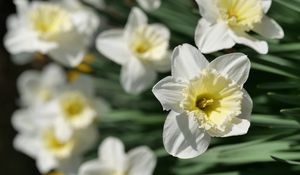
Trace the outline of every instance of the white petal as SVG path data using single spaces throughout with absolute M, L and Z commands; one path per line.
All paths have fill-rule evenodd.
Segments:
M 174 49 L 172 57 L 172 76 L 175 78 L 180 78 L 184 80 L 188 80 L 191 79 L 200 74 L 201 70 L 207 67 L 208 63 L 208 62 L 198 49 L 191 45 L 187 44 L 183 44 L 183 45 L 178 46 Z
M 112 167 L 121 172 L 124 172 L 126 164 L 125 166 L 126 157 L 123 143 L 119 139 L 112 137 L 107 137 L 102 143 L 99 148 L 99 155 L 98 155 L 101 162 L 104 162 L 107 166 Z
M 29 156 L 33 158 L 37 158 L 35 157 L 38 156 L 38 151 L 39 147 L 38 146 L 39 144 L 37 138 L 31 135 L 25 135 L 22 134 L 18 135 L 14 138 L 13 145 L 15 149 L 21 151 Z
M 254 25 L 254 27 L 253 31 L 254 31 L 259 34 L 267 38 L 271 38 L 280 39 L 284 37 L 284 32 L 280 25 L 274 20 L 266 16 L 264 16 L 261 22 Z
M 162 105 L 164 110 L 169 110 L 171 109 L 178 112 L 181 112 L 180 103 L 184 97 L 182 91 L 185 87 L 183 84 L 177 83 L 173 80 L 173 78 L 169 76 L 165 78 L 160 81 L 153 87 L 152 91 L 157 99 L 159 100 Z
M 171 69 L 171 53 L 169 52 L 167 52 L 165 57 L 162 58 L 158 60 L 153 60 L 151 64 L 152 64 L 153 69 L 154 69 L 158 72 L 169 72 Z
M 36 161 L 37 167 L 41 173 L 48 173 L 49 171 L 54 169 L 58 167 L 59 165 L 58 161 L 54 159 L 51 155 L 48 154 L 50 153 L 43 151 L 42 151 L 37 154 L 39 154 Z
M 140 174 L 147 175 L 152 175 L 156 164 L 156 157 L 153 152 L 152 150 L 145 146 L 142 146 L 129 151 L 128 156 L 129 165 L 128 170 L 128 175 L 142 175 Z
M 104 165 L 100 161 L 96 160 L 92 160 L 87 162 L 86 162 L 81 165 L 79 169 L 79 175 L 110 175 L 114 173 L 113 169 Z
M 90 125 L 89 127 L 82 129 L 76 131 L 74 135 L 74 136 L 78 141 L 80 143 L 85 143 L 83 144 L 77 145 L 77 148 L 74 150 L 74 154 L 77 155 L 77 154 L 80 155 L 85 152 L 89 150 L 94 147 L 96 142 L 99 138 L 99 134 L 97 129 L 94 125 Z
M 243 135 L 247 133 L 250 126 L 250 122 L 249 121 L 244 119 L 234 118 L 232 122 L 232 127 L 229 132 L 222 136 L 220 137 L 227 137 L 234 136 Z
M 197 3 L 199 8 L 199 12 L 202 17 L 207 20 L 211 22 L 215 22 L 218 18 L 220 16 L 219 13 L 218 9 L 215 3 L 211 0 L 196 0 Z
M 261 54 L 265 54 L 268 53 L 268 45 L 266 41 L 261 41 L 254 38 L 247 34 L 247 33 L 239 31 L 235 30 L 237 31 L 234 31 L 230 32 L 230 34 L 233 39 L 236 43 L 245 45 L 250 47 L 255 50 L 259 53 Z
M 110 30 L 102 32 L 97 38 L 96 41 L 96 47 L 99 52 L 108 58 L 117 63 L 123 65 L 128 61 L 130 57 L 132 57 L 131 53 L 129 49 L 126 41 L 124 37 L 124 33 L 122 30 L 118 30 L 114 29 L 116 30 Z
M 125 36 L 126 38 L 130 38 L 130 36 L 134 31 L 134 30 L 140 26 L 146 25 L 148 20 L 146 14 L 140 9 L 136 7 L 133 7 L 129 15 L 127 23 L 125 27 Z
M 220 73 L 228 77 L 233 80 L 238 84 L 242 86 L 246 81 L 249 75 L 250 67 L 250 61 L 246 55 L 242 53 L 234 53 L 230 54 L 227 54 L 219 57 L 215 59 L 209 64 L 209 68 L 215 69 Z
M 22 28 L 18 29 L 11 29 L 4 37 L 4 44 L 6 49 L 12 54 L 17 54 L 25 52 L 36 52 L 47 53 L 51 50 L 57 47 L 57 44 L 53 42 L 46 42 L 39 40 L 37 34 L 25 28 Z
M 245 119 L 249 121 L 250 121 L 250 117 L 252 112 L 253 107 L 253 103 L 251 98 L 248 93 L 245 89 L 243 89 L 243 93 L 242 108 L 242 112 L 240 116 L 237 118 Z
M 17 13 L 23 15 L 24 12 L 25 14 L 27 10 L 29 5 L 29 1 L 27 0 L 13 0 L 14 3 L 17 9 Z
M 243 135 L 247 133 L 250 126 L 250 118 L 253 106 L 253 104 L 251 98 L 246 91 L 246 90 L 243 89 L 243 93 L 242 108 L 242 112 L 238 118 L 235 118 L 233 122 L 233 125 L 230 131 L 221 137 L 227 137 L 232 136 Z
M 168 29 L 165 25 L 159 24 L 152 24 L 148 26 L 160 34 L 161 37 L 165 40 L 169 40 L 170 36 L 170 32 L 169 27 Z
M 94 33 L 98 28 L 100 23 L 99 17 L 90 9 L 82 7 L 81 8 L 81 9 L 76 11 L 72 14 L 71 18 L 78 31 L 81 33 L 86 34 L 86 35 L 89 39 L 90 40 Z
M 153 68 L 140 62 L 138 59 L 134 58 L 131 58 L 128 63 L 122 67 L 121 74 L 121 83 L 126 92 L 133 94 L 138 94 L 144 91 L 154 84 L 154 82 L 156 79 L 156 73 Z
M 19 77 L 17 81 L 17 85 L 21 98 L 21 105 L 28 106 L 29 106 L 36 103 L 37 101 L 37 96 L 36 91 L 40 86 L 40 73 L 34 70 L 30 70 L 22 73 Z
M 210 23 L 204 19 L 200 19 L 198 23 L 195 33 L 195 42 L 197 46 L 201 51 L 203 53 L 211 53 L 219 50 L 231 48 L 235 45 L 235 43 L 229 34 L 229 30 L 227 24 L 220 22 L 214 24 Z
M 159 8 L 161 4 L 161 0 L 137 0 L 137 1 L 142 8 L 148 11 L 151 11 Z
M 95 94 L 95 86 L 93 78 L 90 76 L 82 74 L 80 74 L 80 75 L 76 80 L 71 83 L 70 84 L 70 90 L 75 90 L 81 92 L 81 93 L 89 98 L 93 98 Z
M 86 52 L 87 46 L 87 44 L 85 40 L 85 36 L 81 34 L 76 31 L 72 31 L 62 35 L 58 37 L 58 41 L 57 41 L 59 45 L 56 49 L 50 51 L 49 53 L 52 58 L 56 61 L 66 66 L 70 67 L 74 67 L 81 63 Z
M 52 87 L 58 87 L 65 84 L 66 82 L 66 76 L 64 70 L 58 65 L 53 63 L 46 66 L 43 71 L 42 76 L 43 85 L 46 85 Z
M 68 141 L 71 137 L 73 133 L 73 130 L 69 124 L 67 120 L 62 117 L 56 117 L 55 119 L 54 130 L 56 138 L 61 141 L 64 142 Z
M 15 14 L 11 15 L 10 14 L 7 18 L 6 22 L 7 30 L 10 31 L 8 30 L 13 30 L 17 28 L 18 26 L 19 28 L 20 22 L 20 21 L 17 15 Z
M 272 0 L 261 0 L 264 13 L 267 13 L 271 6 L 272 2 Z
M 34 130 L 34 124 L 32 120 L 31 121 L 32 114 L 30 110 L 28 109 L 19 109 L 14 112 L 12 118 L 12 124 L 14 128 L 15 129 L 20 132 L 33 132 Z
M 171 111 L 168 116 L 166 120 L 164 125 L 163 138 L 164 145 L 167 152 L 176 157 L 184 159 L 193 158 L 205 152 L 210 142 L 210 136 L 200 129 L 198 124 L 194 118 L 189 117 L 185 114 L 181 114 Z

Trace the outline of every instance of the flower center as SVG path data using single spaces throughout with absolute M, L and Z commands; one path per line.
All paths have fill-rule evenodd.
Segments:
M 64 113 L 65 117 L 72 119 L 77 117 L 83 112 L 87 105 L 86 99 L 78 92 L 69 92 L 65 94 L 62 97 L 60 102 L 63 113 Z
M 257 23 L 261 22 L 263 15 L 263 11 L 262 7 L 261 0 L 217 0 L 217 5 L 219 9 L 221 15 L 221 19 L 227 22 L 231 27 L 235 27 L 241 30 L 246 31 L 253 29 L 255 23 Z
M 136 29 L 133 33 L 130 38 L 129 45 L 130 50 L 139 58 L 145 60 L 151 60 L 156 58 L 160 58 L 166 51 L 168 47 L 168 40 L 162 37 L 159 31 L 155 30 L 155 28 L 148 26 L 144 25 L 146 26 L 141 26 Z
M 46 3 L 40 3 L 33 7 L 32 11 L 29 12 L 29 20 L 31 24 L 33 29 L 39 34 L 41 38 L 49 40 L 54 39 L 55 35 L 68 31 L 72 28 L 72 24 L 70 19 L 69 12 L 61 7 L 54 4 Z
M 181 103 L 182 108 L 187 112 L 193 115 L 198 122 L 200 128 L 205 128 L 209 133 L 210 131 L 217 132 L 223 132 L 233 118 L 238 116 L 241 112 L 241 103 L 243 94 L 240 86 L 230 79 L 220 74 L 215 70 L 211 69 L 207 69 L 202 71 L 198 78 L 196 77 L 190 81 L 186 89 L 184 90 L 185 98 Z
M 196 100 L 196 105 L 195 103 L 196 107 L 198 107 L 200 110 L 205 111 L 207 110 L 214 104 L 215 100 L 213 98 L 204 96 L 198 96 Z
M 62 140 L 58 139 L 54 130 L 55 129 L 49 128 L 45 130 L 43 134 L 43 142 L 47 150 L 55 156 L 60 158 L 69 157 L 73 148 L 75 143 L 73 139 L 71 137 L 70 139 L 65 141 L 60 141 Z
M 53 96 L 53 92 L 49 89 L 45 88 L 40 88 L 42 89 L 39 89 L 37 93 L 39 98 L 44 102 L 46 102 L 50 100 Z

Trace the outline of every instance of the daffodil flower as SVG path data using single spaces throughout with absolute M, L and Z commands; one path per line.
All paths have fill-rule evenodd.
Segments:
M 262 54 L 266 54 L 268 51 L 268 45 L 266 41 L 261 41 L 249 35 L 248 32 L 252 31 L 267 38 L 274 39 L 279 39 L 284 37 L 284 32 L 277 22 L 266 15 L 271 5 L 272 0 L 196 0 L 198 4 L 200 13 L 202 17 L 198 23 L 195 34 L 195 42 L 202 53 L 209 53 L 224 49 L 232 48 L 236 43 L 245 45 L 250 47 Z
M 151 11 L 155 10 L 159 8 L 161 4 L 161 0 L 137 0 L 138 4 L 145 10 L 147 11 Z
M 121 84 L 128 93 L 138 94 L 150 87 L 155 82 L 157 71 L 167 71 L 170 67 L 170 59 L 168 50 L 170 33 L 167 27 L 160 24 L 147 24 L 147 17 L 139 8 L 133 8 L 129 16 L 128 21 L 124 30 L 116 29 L 109 30 L 102 33 L 98 36 L 96 43 L 97 49 L 105 56 L 118 64 L 122 65 L 121 76 Z
M 74 132 L 67 137 L 65 137 L 65 134 L 61 132 L 57 132 L 56 127 L 56 122 L 49 115 L 39 108 L 27 108 L 15 112 L 12 118 L 12 123 L 15 129 L 19 132 L 14 140 L 14 147 L 18 150 L 23 152 L 29 156 L 36 160 L 37 166 L 41 173 L 46 173 L 53 169 L 58 169 L 64 172 L 68 173 L 72 173 L 76 172 L 82 157 L 83 153 L 89 149 L 93 146 L 98 136 L 96 128 L 94 127 L 85 128 Z
M 42 105 L 52 100 L 55 96 L 59 94 L 66 85 L 66 79 L 64 70 L 56 64 L 50 64 L 45 67 L 41 72 L 34 70 L 30 70 L 23 72 L 20 76 L 17 81 L 17 85 L 19 93 L 21 98 L 20 102 L 22 106 L 28 106 L 26 107 L 37 105 Z
M 123 143 L 117 138 L 110 137 L 105 139 L 99 147 L 98 154 L 98 159 L 88 161 L 82 164 L 79 169 L 79 175 L 96 175 L 94 174 L 105 175 L 152 175 L 156 162 L 156 158 L 154 154 L 148 147 L 144 146 L 139 147 L 131 150 L 126 154 L 125 152 Z
M 97 117 L 102 116 L 110 110 L 109 105 L 102 99 L 98 97 L 95 97 L 95 87 L 91 78 L 87 76 L 82 75 L 73 82 L 66 86 L 63 92 L 58 95 L 51 101 L 44 105 L 43 110 L 57 122 L 56 127 L 57 132 L 64 133 L 65 137 L 69 137 L 72 133 L 75 130 L 87 128 L 93 125 L 97 118 Z
M 185 44 L 175 48 L 173 53 L 172 62 L 172 75 L 163 79 L 153 87 L 153 93 L 162 105 L 164 110 L 171 110 L 164 124 L 163 140 L 166 151 L 172 155 L 181 158 L 193 158 L 205 152 L 210 142 L 211 137 L 225 137 L 246 134 L 250 125 L 249 119 L 252 111 L 252 100 L 243 88 L 243 84 L 247 80 L 250 68 L 250 62 L 246 55 L 239 53 L 234 53 L 221 56 L 209 63 L 199 50 L 189 44 Z
M 17 10 L 17 14 L 9 16 L 7 20 L 7 26 L 8 32 L 4 38 L 4 44 L 7 49 L 12 55 L 38 52 L 43 54 L 47 54 L 56 61 L 67 66 L 73 67 L 77 65 L 81 62 L 94 33 L 98 27 L 99 23 L 99 19 L 91 10 L 79 5 L 78 0 L 66 0 L 53 2 L 34 1 L 30 3 L 26 0 L 14 0 Z M 14 57 L 20 59 L 24 59 L 27 61 L 18 61 L 20 64 L 30 60 L 28 56 L 26 57 Z

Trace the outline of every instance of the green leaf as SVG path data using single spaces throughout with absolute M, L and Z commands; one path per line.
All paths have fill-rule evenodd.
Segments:
M 294 0 L 274 0 L 275 2 L 281 5 L 283 5 L 283 6 L 295 11 L 300 13 L 300 3 Z
M 300 117 L 300 108 L 294 108 L 290 109 L 284 109 L 280 110 L 280 112 L 286 115 L 291 116 Z
M 270 83 L 265 83 L 257 85 L 258 88 L 263 89 L 275 90 L 282 89 L 289 89 L 300 88 L 300 82 L 268 82 Z
M 289 119 L 283 118 L 282 116 L 268 115 L 252 115 L 251 118 L 251 123 L 255 125 L 271 127 L 273 128 L 275 127 L 284 128 L 295 129 L 299 129 L 300 127 L 299 123 L 297 121 Z
M 300 162 L 289 160 L 282 159 L 274 156 L 272 156 L 270 157 L 279 162 L 281 162 L 286 163 L 294 165 L 300 165 Z
M 286 71 L 281 70 L 279 69 L 273 68 L 273 67 L 258 63 L 252 62 L 251 67 L 254 69 L 270 73 L 279 75 L 284 76 L 289 78 L 298 79 L 299 77 Z
M 279 101 L 282 102 L 289 104 L 296 105 L 300 105 L 300 95 L 288 95 L 278 94 L 270 92 L 269 94 L 268 92 L 268 96 L 270 96 L 270 97 Z
M 127 110 L 115 110 L 111 112 L 102 117 L 102 122 L 119 122 L 128 121 L 135 122 L 141 124 L 163 124 L 164 120 L 165 120 L 165 116 L 160 114 L 154 115 L 156 114 L 146 114 L 139 111 L 131 110 L 133 111 Z

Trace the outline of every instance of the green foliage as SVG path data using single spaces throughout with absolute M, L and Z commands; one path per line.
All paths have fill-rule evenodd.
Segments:
M 98 85 L 99 94 L 105 97 L 112 105 L 113 111 L 102 118 L 99 124 L 99 130 L 103 138 L 109 135 L 119 136 L 125 143 L 128 148 L 145 144 L 154 149 L 158 157 L 158 163 L 155 174 L 167 174 L 190 175 L 196 174 L 223 175 L 245 175 L 262 174 L 266 175 L 283 174 L 300 174 L 300 148 L 299 144 L 300 140 L 300 90 L 300 44 L 299 40 L 300 6 L 300 0 L 274 0 L 269 15 L 276 19 L 285 31 L 285 37 L 282 41 L 274 40 L 269 40 L 270 51 L 268 55 L 260 55 L 254 51 L 243 46 L 237 46 L 230 50 L 225 50 L 224 53 L 239 51 L 248 55 L 252 63 L 252 69 L 249 80 L 245 86 L 254 101 L 254 113 L 252 117 L 252 125 L 248 134 L 244 136 L 222 139 L 214 139 L 207 152 L 196 158 L 188 160 L 180 160 L 168 155 L 164 150 L 162 143 L 162 128 L 168 112 L 163 112 L 159 103 L 152 94 L 150 90 L 139 96 L 134 96 L 126 94 L 119 85 L 119 67 L 94 51 L 99 59 L 91 65 L 94 69 L 93 75 Z M 184 43 L 193 43 L 194 31 L 200 16 L 194 0 L 163 0 L 161 8 L 148 14 L 151 21 L 164 23 L 172 30 L 171 47 Z M 137 5 L 133 0 L 107 0 L 108 7 L 104 10 L 98 11 L 100 15 L 107 17 L 109 24 L 121 27 L 126 23 L 127 16 L 131 7 Z M 221 53 L 216 53 L 207 57 L 212 58 Z M 163 77 L 167 75 L 159 75 Z

